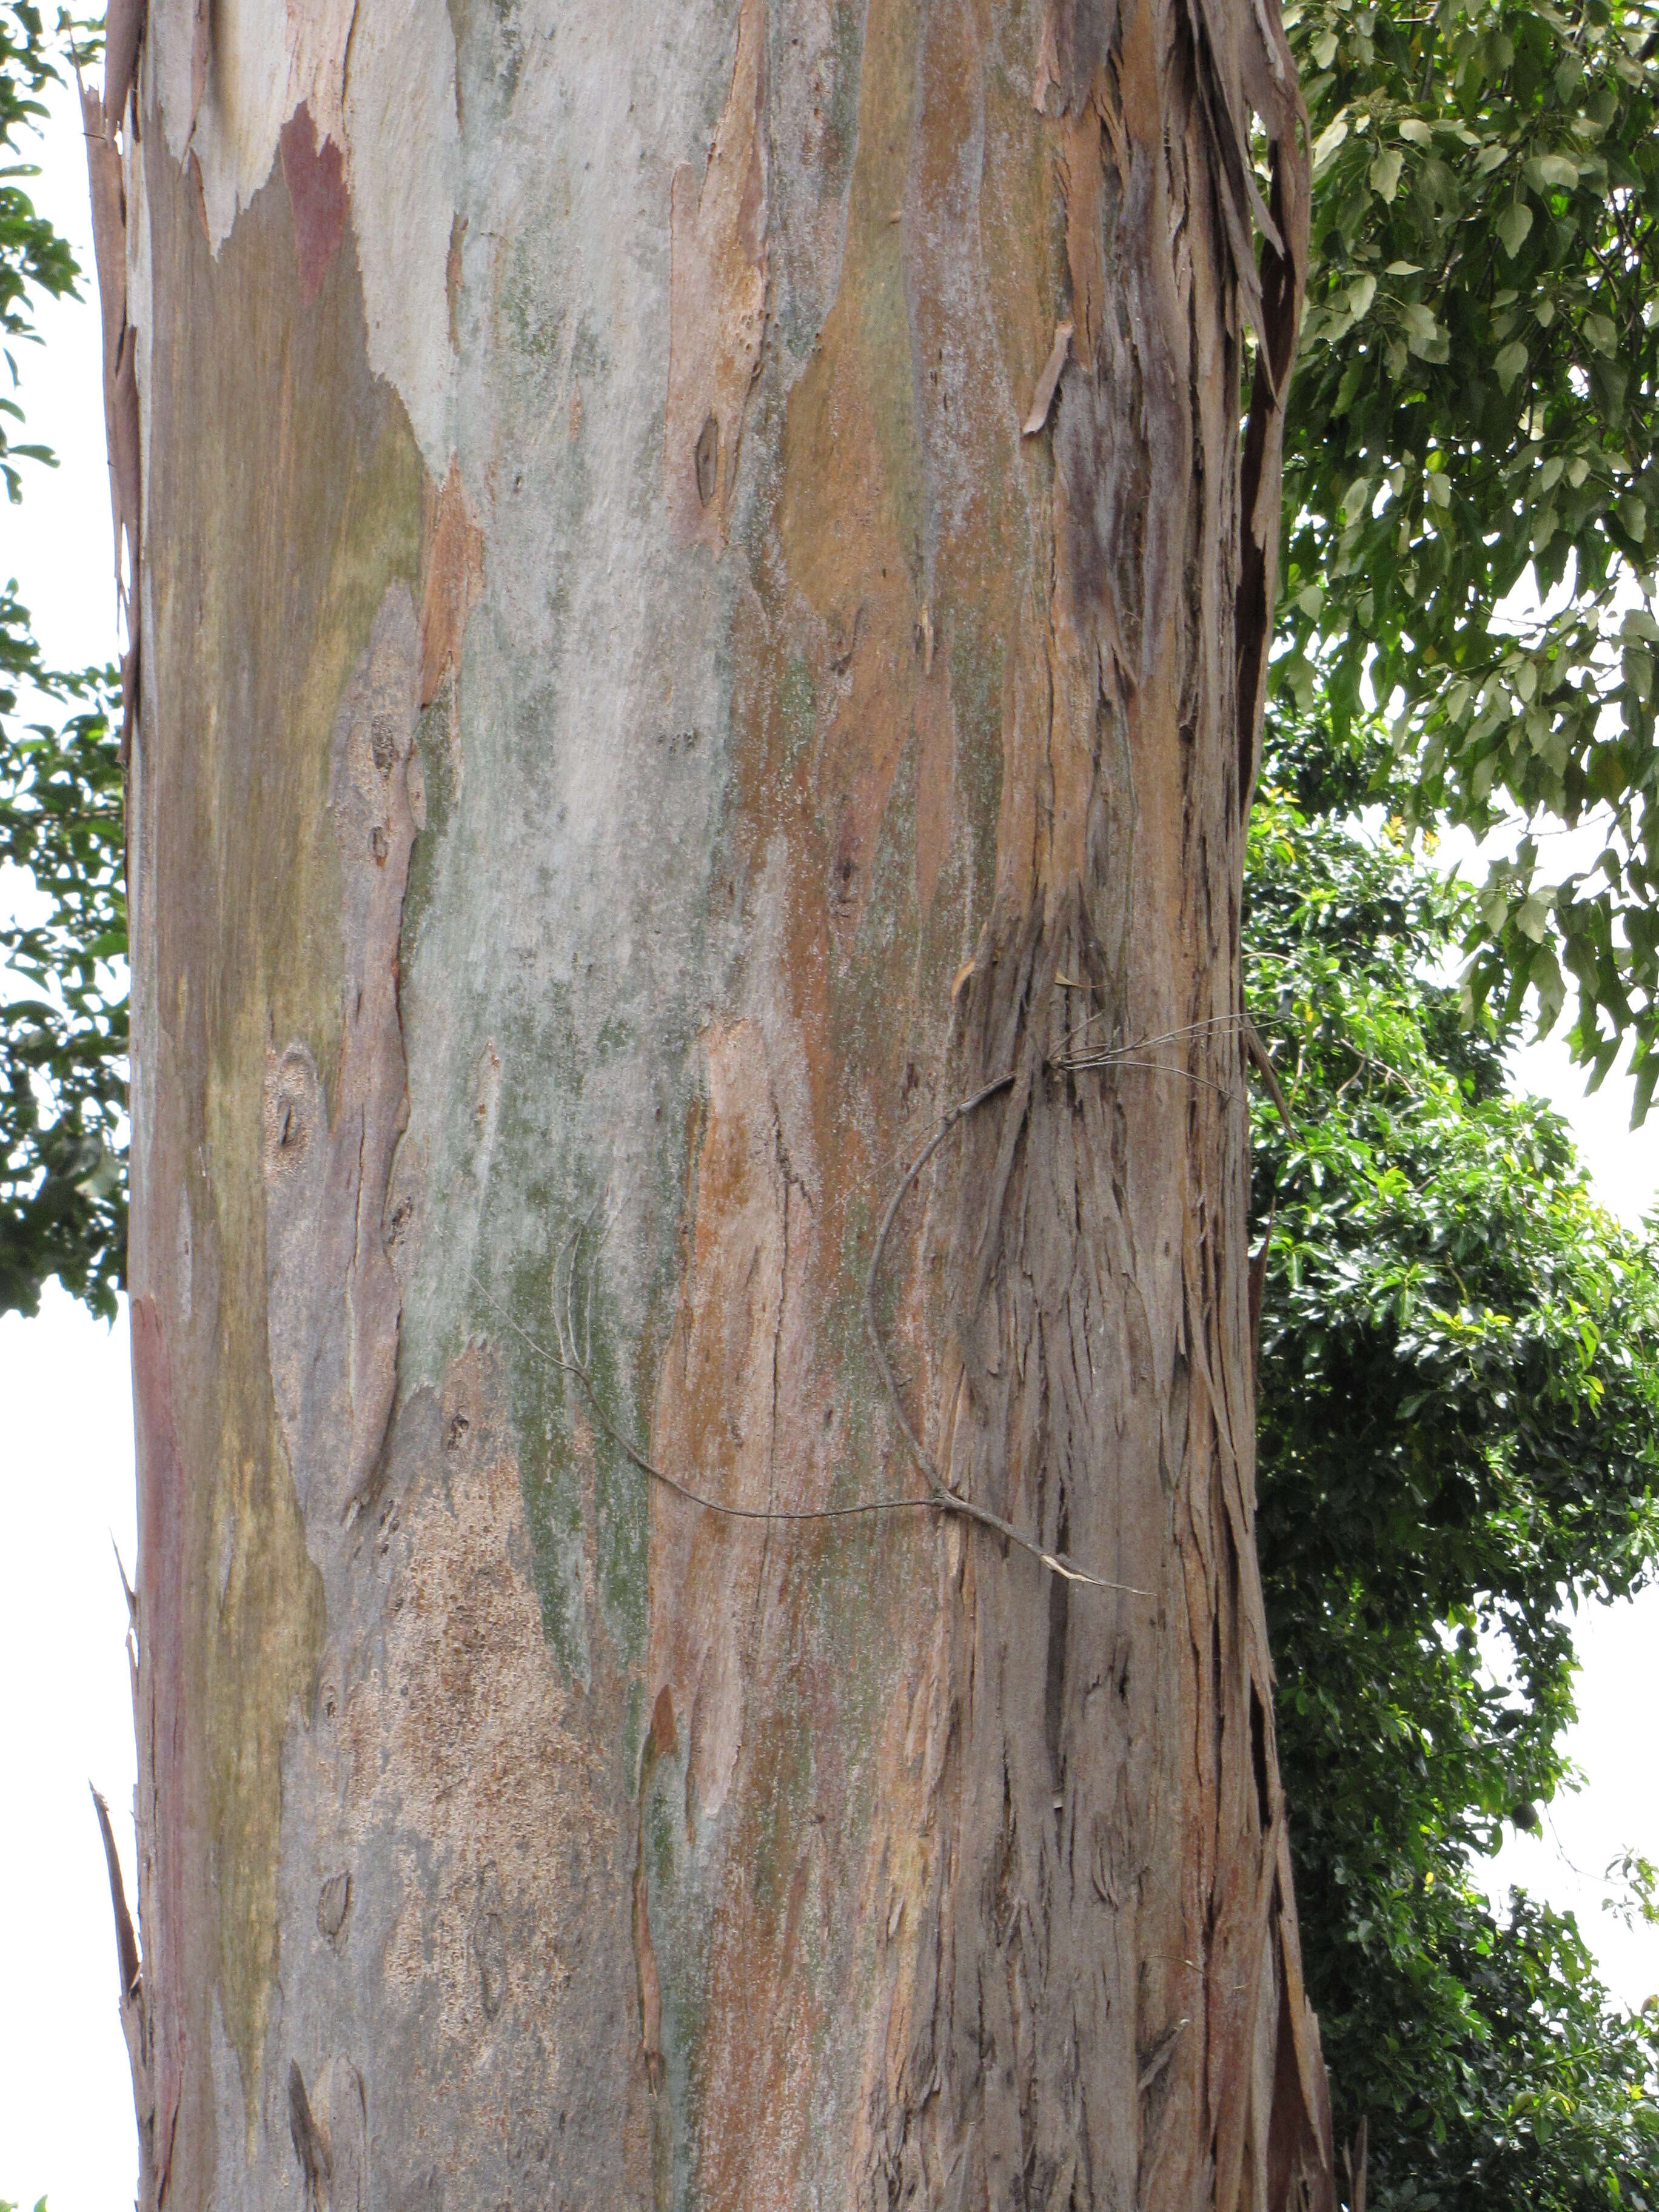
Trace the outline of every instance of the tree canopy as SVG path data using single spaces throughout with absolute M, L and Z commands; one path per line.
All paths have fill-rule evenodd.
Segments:
M 33 889 L 20 919 L 0 923 L 0 1310 L 35 1311 L 43 1282 L 53 1275 L 97 1313 L 112 1318 L 125 1253 L 125 1200 L 119 1140 L 125 1085 L 126 1012 L 121 771 L 106 711 L 110 678 L 103 671 L 56 673 L 45 664 L 15 579 L 0 592 L 0 865 L 21 870 Z M 0 177 L 0 332 L 14 387 L 17 380 L 16 347 L 33 339 L 35 300 L 73 291 L 79 272 L 67 244 L 33 205 L 26 185 L 36 172 L 21 158 L 27 137 L 46 116 L 42 93 L 63 74 L 70 33 L 48 34 L 34 6 L 0 0 L 0 153 L 10 157 Z M 0 474 L 12 502 L 24 497 L 23 461 L 52 463 L 45 447 L 9 441 L 22 412 L 15 396 L 0 397 Z
M 108 706 L 113 672 L 57 676 L 44 670 L 14 589 L 0 600 L 0 667 L 9 642 L 21 662 L 0 685 L 0 859 L 28 873 L 41 911 L 0 927 L 7 987 L 0 1005 L 0 1310 L 35 1311 L 42 1283 L 52 1275 L 100 1316 L 112 1319 L 125 1264 L 126 1214 L 122 1141 L 127 1030 L 122 775 Z M 31 684 L 46 703 L 81 705 L 64 722 L 18 726 L 18 683 Z
M 1565 1778 L 1561 1735 L 1573 1712 L 1570 1603 L 1631 1592 L 1659 1555 L 1659 1275 L 1649 1239 L 1623 1231 L 1593 1202 L 1564 1123 L 1508 1084 L 1503 1058 L 1513 1029 L 1462 1024 L 1456 988 L 1437 979 L 1470 921 L 1470 896 L 1391 836 L 1306 814 L 1270 783 L 1253 825 L 1249 988 L 1260 1024 L 1277 1040 L 1295 1132 L 1257 1108 L 1255 1210 L 1267 1241 L 1260 1354 L 1261 1549 L 1279 1684 L 1278 1721 L 1309 1972 L 1340 2109 L 1349 2130 L 1369 2118 L 1375 2204 L 1577 2208 L 1652 2197 L 1659 2160 L 1659 2007 L 1633 2022 L 1607 2005 L 1573 1923 L 1519 1899 L 1504 1925 L 1473 1887 L 1472 1866 L 1510 1820 L 1528 1826 Z M 1492 1679 L 1493 1648 L 1513 1654 L 1508 1682 Z
M 1486 829 L 1507 816 L 1521 832 L 1465 920 L 1471 1005 L 1496 991 L 1511 1012 L 1529 994 L 1547 1027 L 1576 988 L 1576 1048 L 1604 1075 L 1625 1036 L 1632 1039 L 1638 1116 L 1659 1073 L 1659 754 L 1654 744 L 1655 562 L 1659 557 L 1659 462 L 1655 456 L 1659 264 L 1659 12 L 1645 0 L 1447 0 L 1437 7 L 1310 0 L 1288 19 L 1315 132 L 1312 271 L 1287 444 L 1279 693 L 1308 706 L 1318 687 L 1340 744 L 1370 696 L 1392 717 L 1412 818 Z M 1553 883 L 1539 828 L 1591 819 L 1606 827 L 1594 866 Z

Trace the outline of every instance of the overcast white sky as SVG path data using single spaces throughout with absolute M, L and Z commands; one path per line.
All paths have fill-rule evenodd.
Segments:
M 127 2065 L 116 2014 L 116 1971 L 105 1873 L 86 1785 L 94 1779 L 112 1802 L 131 1881 L 134 1759 L 122 1599 L 111 1538 L 131 1568 L 134 1548 L 133 1476 L 125 1322 L 108 1332 L 52 1287 L 38 1321 L 0 1318 L 0 2197 L 27 2207 L 49 2192 L 52 2212 L 111 2212 L 131 2201 L 136 2161 Z M 1659 1763 L 1653 1759 L 1652 1686 L 1659 1671 L 1659 1592 L 1629 1605 L 1597 1611 L 1580 1622 L 1580 1722 L 1571 1743 L 1588 1786 L 1553 1809 L 1542 1840 L 1522 1837 L 1506 1847 L 1493 1873 L 1577 1909 L 1613 1992 L 1632 2006 L 1659 1988 L 1659 1930 L 1627 1931 L 1600 1908 L 1604 1891 L 1594 1877 L 1627 1846 L 1659 1856 Z M 94 305 L 43 312 L 44 348 L 26 349 L 20 363 L 28 436 L 51 443 L 63 462 L 54 478 L 32 471 L 23 507 L 0 511 L 0 574 L 16 574 L 48 658 L 70 666 L 112 652 L 113 600 Z M 1659 1190 L 1659 1115 L 1637 1136 L 1627 1133 L 1628 1090 L 1616 1077 L 1588 1102 L 1559 1044 L 1527 1053 L 1522 1079 L 1572 1121 L 1604 1203 L 1634 1222 Z M 79 117 L 60 99 L 43 152 L 38 199 L 92 268 Z

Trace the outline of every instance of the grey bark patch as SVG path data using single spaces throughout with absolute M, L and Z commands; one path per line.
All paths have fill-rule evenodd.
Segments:
M 295 2182 L 281 2089 L 293 2053 L 330 2160 L 329 2212 L 453 2202 L 532 2206 L 562 2201 L 549 2175 L 612 2172 L 637 2056 L 629 1926 L 635 1830 L 630 1808 L 624 1844 L 613 1812 L 580 1782 L 596 1770 L 583 1727 L 591 1706 L 562 1687 L 541 1634 L 520 1477 L 501 1370 L 492 1352 L 475 1345 L 400 1403 L 387 1438 L 379 1493 L 349 1526 L 313 1523 L 330 1596 L 329 1638 L 311 1709 L 294 1708 L 283 1769 L 282 2020 L 270 2044 L 276 2110 L 244 2190 L 222 2168 L 224 2201 L 274 2212 L 295 2209 Z M 345 1875 L 350 1885 L 338 1938 L 329 1936 Z M 593 2035 L 571 2036 L 562 2024 L 578 2017 L 598 2024 Z
M 272 1383 L 297 1491 L 309 1522 L 318 1509 L 337 1521 L 368 1494 L 374 1480 L 393 1399 L 401 1297 L 385 1233 L 392 1161 L 407 1116 L 406 1066 L 398 1004 L 398 946 L 409 859 L 416 829 L 408 778 L 417 719 L 422 648 L 411 597 L 401 583 L 389 590 L 336 719 L 330 792 L 341 861 L 344 1019 L 331 1119 L 312 1048 L 301 1039 L 267 1055 L 264 1109 L 268 1335 Z
M 366 2105 L 362 2081 L 356 2068 L 343 2054 L 337 2054 L 329 2072 L 330 2212 L 367 2212 L 368 2165 Z

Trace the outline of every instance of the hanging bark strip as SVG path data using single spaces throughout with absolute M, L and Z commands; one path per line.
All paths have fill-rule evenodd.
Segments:
M 137 698 L 138 633 L 137 596 L 141 530 L 140 433 L 136 331 L 128 319 L 125 188 L 118 131 L 125 131 L 143 24 L 143 9 L 137 0 L 124 0 L 109 15 L 104 94 L 80 86 L 100 314 L 104 413 L 110 484 L 118 609 L 128 638 L 121 665 L 122 722 L 121 756 L 124 765 L 130 756 Z

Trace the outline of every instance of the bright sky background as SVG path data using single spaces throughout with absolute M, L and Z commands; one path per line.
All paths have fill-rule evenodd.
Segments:
M 27 2207 L 49 2191 L 52 2212 L 114 2212 L 132 2199 L 137 2155 L 107 1893 L 88 1779 L 110 1799 L 131 1885 L 134 1750 L 121 1590 L 111 1539 L 131 1570 L 136 1540 L 126 1325 L 108 1332 L 52 1285 L 38 1321 L 0 1318 L 0 2197 Z M 1627 1846 L 1659 1856 L 1659 1761 L 1653 1753 L 1652 1688 L 1659 1674 L 1659 1590 L 1581 1620 L 1580 1721 L 1570 1745 L 1587 1786 L 1549 1811 L 1543 1838 L 1516 1837 L 1493 1866 L 1495 1888 L 1514 1880 L 1577 1912 L 1614 1995 L 1632 2006 L 1659 1988 L 1659 1930 L 1628 1931 L 1601 1909 L 1601 1871 Z M 79 665 L 112 652 L 113 598 L 95 305 L 45 308 L 42 349 L 27 349 L 20 364 L 28 437 L 50 443 L 62 461 L 54 478 L 30 471 L 23 507 L 0 510 L 0 574 L 16 574 L 49 660 Z M 1522 1054 L 1520 1079 L 1571 1119 L 1604 1203 L 1634 1223 L 1659 1192 L 1659 1112 L 1641 1133 L 1628 1133 L 1629 1089 L 1617 1076 L 1588 1102 L 1558 1042 Z M 92 269 L 79 114 L 60 99 L 44 148 L 37 199 Z

